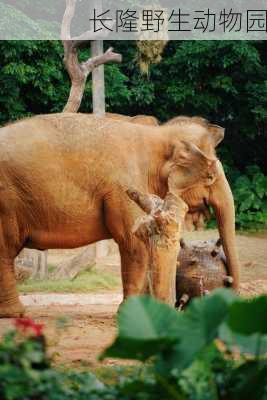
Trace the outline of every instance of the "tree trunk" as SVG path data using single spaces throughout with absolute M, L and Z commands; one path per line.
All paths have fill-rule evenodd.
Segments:
M 43 251 L 28 249 L 24 249 L 19 255 L 16 259 L 15 263 L 16 275 L 22 277 L 26 275 L 26 271 L 28 270 L 28 277 L 31 277 L 35 279 L 46 279 L 48 276 L 47 252 L 48 251 Z M 19 279 L 22 280 L 22 278 Z
M 78 274 L 86 269 L 91 268 L 95 265 L 96 255 L 96 249 L 94 245 L 90 245 L 84 249 L 77 255 L 71 258 L 70 260 L 61 262 L 57 267 L 55 274 L 53 275 L 53 279 L 69 279 L 73 280 Z
M 100 65 L 92 71 L 92 86 L 93 108 L 93 113 L 97 116 L 101 117 L 105 115 L 105 86 L 104 69 L 104 65 Z M 96 248 L 96 257 L 101 258 L 107 256 L 109 252 L 109 245 L 108 241 L 103 241 L 95 244 Z M 103 41 L 97 40 L 99 41 L 91 41 L 91 57 L 97 57 L 103 55 Z
M 176 301 L 176 275 L 177 259 L 180 247 L 180 237 L 182 224 L 188 208 L 181 198 L 175 196 L 169 192 L 164 200 L 160 199 L 157 195 L 142 194 L 134 190 L 128 190 L 127 194 L 147 215 L 138 219 L 135 223 L 133 231 L 136 236 L 145 243 L 149 256 L 149 260 L 147 278 L 147 285 L 149 294 L 170 305 L 174 306 Z
M 105 116 L 105 91 L 104 68 L 104 64 L 100 65 L 92 71 L 92 85 L 93 107 L 93 113 L 97 116 Z M 103 49 L 103 41 L 97 40 L 99 41 L 91 41 L 91 56 L 96 57 L 100 56 L 104 54 Z

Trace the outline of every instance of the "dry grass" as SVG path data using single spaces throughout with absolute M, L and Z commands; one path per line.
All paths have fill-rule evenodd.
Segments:
M 117 290 L 121 285 L 120 277 L 108 272 L 98 271 L 97 268 L 92 270 L 83 272 L 75 279 L 73 281 L 65 279 L 59 280 L 34 280 L 30 279 L 23 283 L 18 286 L 20 293 L 79 293 L 83 293 L 112 290 Z

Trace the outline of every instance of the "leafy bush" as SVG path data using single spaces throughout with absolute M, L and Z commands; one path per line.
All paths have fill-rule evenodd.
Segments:
M 63 110 L 68 98 L 70 87 L 70 80 L 63 63 L 63 49 L 62 44 L 58 41 L 0 41 L 0 49 L 3 53 L 0 63 L 1 74 L 0 75 L 0 125 L 15 120 L 35 114 L 42 114 L 60 112 Z M 127 87 L 126 83 L 128 79 L 124 74 L 120 72 L 118 65 L 111 64 L 106 66 L 106 90 L 107 108 L 121 107 L 128 102 L 130 92 Z M 91 80 L 89 79 L 86 87 L 81 112 L 92 112 L 91 87 Z M 83 60 L 89 56 L 89 49 L 82 49 L 79 56 Z
M 118 318 L 119 328 L 118 337 L 110 348 L 106 350 L 103 357 L 109 357 L 128 358 L 143 361 L 151 360 L 147 368 L 150 374 L 150 380 L 145 380 L 146 384 L 150 383 L 150 394 L 139 395 L 136 382 L 136 399 L 190 399 L 194 400 L 237 399 L 246 399 L 263 400 L 267 398 L 267 326 L 266 322 L 267 302 L 267 296 L 259 297 L 249 301 L 240 299 L 228 290 L 222 289 L 207 297 L 193 300 L 184 313 L 177 313 L 167 305 L 161 304 L 149 297 L 137 298 L 131 298 L 122 308 Z M 140 378 L 138 387 L 144 387 L 144 382 Z
M 233 165 L 226 165 L 224 167 L 227 176 L 230 182 L 231 188 L 234 196 L 236 213 L 236 228 L 240 230 L 244 230 L 255 231 L 267 229 L 267 176 L 263 174 L 259 167 L 255 165 L 247 167 L 244 173 L 240 173 Z M 216 221 L 214 216 L 211 221 L 209 221 L 207 226 L 210 228 L 216 228 Z M 211 214 L 213 214 L 213 210 L 211 209 Z
M 103 384 L 92 374 L 88 373 L 60 371 L 52 368 L 45 352 L 45 340 L 42 335 L 40 326 L 29 320 L 17 320 L 19 330 L 8 333 L 0 345 L 0 400 L 61 400 L 65 399 L 86 400 L 155 400 L 159 399 L 190 400 L 229 400 L 246 399 L 263 400 L 267 398 L 267 327 L 266 323 L 267 307 L 267 296 L 262 296 L 249 301 L 238 298 L 230 290 L 222 289 L 207 297 L 193 300 L 185 312 L 179 313 L 167 305 L 158 302 L 150 297 L 131 298 L 121 308 L 118 319 L 118 335 L 115 341 L 101 357 L 113 357 L 139 360 L 143 364 L 139 367 L 133 368 L 131 373 L 124 374 L 121 368 L 117 371 L 120 376 L 114 384 Z
M 243 229 L 262 228 L 267 226 L 267 176 L 264 175 L 257 166 L 247 167 L 245 174 L 238 177 L 233 184 L 233 190 L 237 213 L 237 227 Z
M 30 320 L 26 319 L 18 319 L 16 324 L 18 329 L 8 333 L 0 344 L 0 400 L 45 400 L 88 399 L 96 390 L 100 393 L 103 385 L 98 381 L 94 375 L 87 373 L 61 372 L 52 368 L 50 361 L 46 355 L 45 339 L 41 332 L 41 327 Z M 99 394 L 95 399 L 100 399 Z

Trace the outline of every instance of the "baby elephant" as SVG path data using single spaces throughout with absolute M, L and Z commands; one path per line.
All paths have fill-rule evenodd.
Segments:
M 233 281 L 232 277 L 228 275 L 227 269 L 226 258 L 223 251 L 221 240 L 197 241 L 192 241 L 186 244 L 183 239 L 180 241 L 181 247 L 177 262 L 176 291 L 177 307 L 181 310 L 191 298 L 198 296 L 204 296 L 214 289 L 222 286 L 230 287 Z

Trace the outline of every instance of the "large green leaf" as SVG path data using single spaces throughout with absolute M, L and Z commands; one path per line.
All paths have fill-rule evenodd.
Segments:
M 141 296 L 139 297 L 131 297 L 121 308 L 118 315 L 118 322 L 121 336 L 132 337 L 136 339 L 140 338 L 149 340 L 167 336 L 172 337 L 176 337 L 177 327 L 179 320 L 180 314 L 177 313 L 175 309 L 165 304 L 164 304 L 149 296 Z
M 173 351 L 163 354 L 162 361 L 159 366 L 161 370 L 168 368 L 172 368 L 183 369 L 190 365 L 200 352 L 207 346 L 211 344 L 213 340 L 217 337 L 219 328 L 227 317 L 230 304 L 236 300 L 234 293 L 226 289 L 220 289 L 215 291 L 212 295 L 202 298 L 198 298 L 192 301 L 192 302 L 182 317 L 181 322 L 177 330 L 177 335 L 179 339 L 174 347 Z
M 211 296 L 194 300 L 185 312 L 180 314 L 170 307 L 155 300 L 149 297 L 142 297 L 130 298 L 122 307 L 120 311 L 118 320 L 119 328 L 118 336 L 113 345 L 105 351 L 102 357 L 112 357 L 131 358 L 140 360 L 144 360 L 154 355 L 158 355 L 158 368 L 167 370 L 174 368 L 182 368 L 189 365 L 201 350 L 212 342 L 217 335 L 219 327 L 225 319 L 228 313 L 228 306 L 237 298 L 230 290 L 222 289 L 214 292 Z
M 256 333 L 250 335 L 246 335 L 234 332 L 229 327 L 225 322 L 220 328 L 219 332 L 219 336 L 221 340 L 225 343 L 230 351 L 237 351 L 238 348 L 242 355 L 243 354 L 247 355 L 249 354 L 255 357 L 262 356 L 267 354 L 267 335 L 263 335 Z
M 119 329 L 118 336 L 113 345 L 105 351 L 102 357 L 110 357 L 131 358 L 140 360 L 144 360 L 170 346 L 177 341 L 177 330 L 182 316 L 173 309 L 165 304 L 159 302 L 148 296 L 143 296 L 139 297 L 131 297 L 120 309 L 118 317 L 118 323 Z
M 234 303 L 231 307 L 229 312 L 229 316 L 227 322 L 231 330 L 246 335 L 250 335 L 256 333 L 267 334 L 267 296 L 261 296 L 250 300 L 241 300 Z

